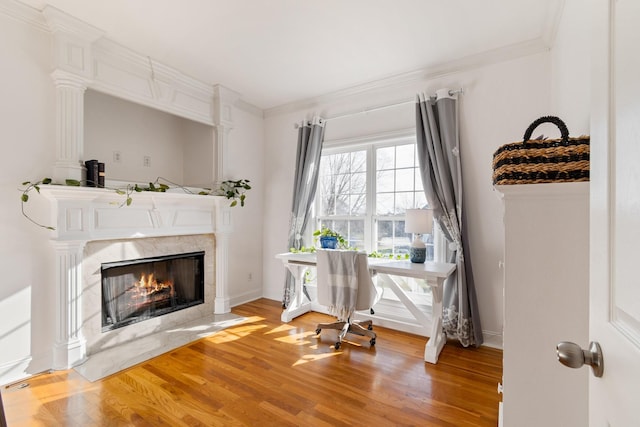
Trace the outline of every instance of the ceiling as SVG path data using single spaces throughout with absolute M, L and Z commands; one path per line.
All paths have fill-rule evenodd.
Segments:
M 533 41 L 549 44 L 553 39 L 553 32 L 565 0 L 193 0 L 20 0 L 39 10 L 49 4 L 104 31 L 110 39 L 209 84 L 220 84 L 240 93 L 244 101 L 265 109 L 424 69 L 440 66 L 466 57 Z

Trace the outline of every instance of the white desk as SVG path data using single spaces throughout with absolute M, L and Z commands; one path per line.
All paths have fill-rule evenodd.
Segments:
M 455 271 L 456 264 L 431 262 L 416 264 L 409 261 L 396 261 L 374 258 L 369 258 L 369 268 L 372 274 L 376 274 L 388 286 L 411 313 L 419 324 L 427 328 L 431 324 L 430 332 L 427 334 L 430 338 L 426 344 L 424 357 L 425 361 L 435 364 L 446 340 L 442 327 L 442 304 L 443 286 L 445 279 Z M 288 322 L 294 318 L 311 310 L 312 302 L 305 298 L 302 291 L 303 277 L 307 268 L 316 266 L 316 255 L 312 253 L 283 253 L 276 256 L 292 274 L 295 279 L 294 293 L 291 297 L 289 306 L 282 312 L 281 321 Z M 432 291 L 432 317 L 431 321 L 414 303 L 406 294 L 395 280 L 393 276 L 409 277 L 423 279 Z

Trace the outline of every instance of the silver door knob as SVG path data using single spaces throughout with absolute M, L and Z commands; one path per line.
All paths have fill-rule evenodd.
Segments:
M 559 362 L 566 366 L 573 368 L 579 368 L 585 364 L 592 367 L 593 373 L 596 377 L 602 377 L 604 368 L 603 356 L 600 346 L 597 342 L 591 342 L 588 350 L 584 350 L 578 345 L 572 342 L 560 342 L 557 346 L 557 355 Z

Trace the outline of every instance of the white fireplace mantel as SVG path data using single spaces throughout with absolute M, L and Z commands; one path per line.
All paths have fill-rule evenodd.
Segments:
M 234 106 L 240 95 L 228 88 L 199 81 L 171 67 L 110 40 L 106 32 L 47 4 L 32 19 L 51 32 L 53 50 L 52 77 L 56 95 L 56 159 L 51 177 L 55 183 L 62 183 L 69 179 L 84 180 L 84 99 L 86 90 L 91 89 L 214 127 L 216 183 L 227 179 L 229 134 L 233 127 Z M 82 330 L 82 266 L 85 246 L 91 241 L 215 234 L 215 294 L 214 313 L 219 314 L 230 312 L 228 292 L 228 254 L 232 220 L 228 202 L 224 197 L 202 196 L 192 194 L 143 192 L 133 194 L 133 204 L 125 207 L 126 197 L 111 190 L 95 188 L 42 185 L 40 191 L 48 202 L 41 212 L 34 212 L 37 218 L 47 218 L 46 225 L 52 224 L 55 228 L 51 237 L 56 259 L 57 318 L 54 369 L 65 369 L 82 363 L 87 356 L 87 345 Z M 30 210 L 38 203 L 29 203 Z
M 228 290 L 228 258 L 230 234 L 233 230 L 232 218 L 228 199 L 220 196 L 205 196 L 174 192 L 159 193 L 155 192 L 133 193 L 131 205 L 126 206 L 126 196 L 118 194 L 112 190 L 96 188 L 43 185 L 39 192 L 50 202 L 45 207 L 55 228 L 51 239 L 56 255 L 56 341 L 54 351 L 54 369 L 67 369 L 83 362 L 87 357 L 86 341 L 82 334 L 82 265 L 84 248 L 89 241 L 103 240 L 136 239 L 150 237 L 215 234 L 215 314 L 230 313 Z

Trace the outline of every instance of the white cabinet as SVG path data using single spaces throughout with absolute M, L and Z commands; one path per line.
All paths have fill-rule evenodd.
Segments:
M 496 186 L 496 190 L 503 200 L 505 233 L 504 253 L 503 401 L 502 418 L 504 427 L 549 426 L 588 426 L 588 368 L 570 369 L 557 362 L 556 344 L 561 341 L 575 341 L 585 349 L 588 345 L 589 265 L 589 183 L 557 183 Z

